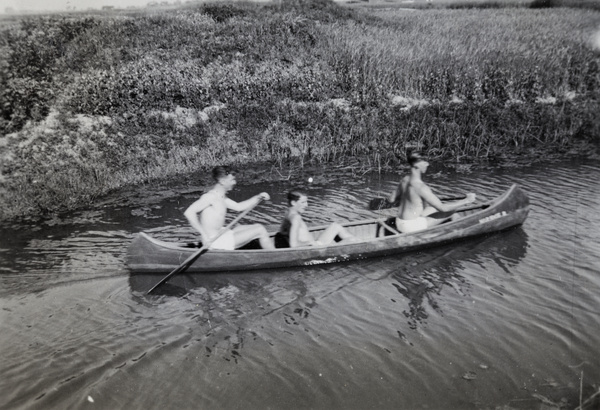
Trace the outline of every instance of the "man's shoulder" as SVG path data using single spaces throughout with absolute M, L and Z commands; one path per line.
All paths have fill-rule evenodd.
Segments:
M 407 181 L 408 185 L 413 188 L 422 188 L 427 186 L 425 182 L 422 179 L 418 178 L 409 178 Z
M 405 186 L 409 181 L 410 179 L 410 175 L 406 175 L 401 178 L 399 183 L 399 187 Z
M 203 205 L 208 206 L 212 205 L 216 198 L 215 193 L 212 191 L 208 191 L 204 193 L 194 202 L 195 205 L 199 205 L 201 206 Z
M 200 199 L 211 200 L 212 202 L 212 200 L 221 198 L 220 194 L 219 194 L 213 190 L 209 190 L 200 196 Z
M 415 180 L 411 179 L 411 180 L 407 182 L 406 191 L 404 192 L 411 192 L 416 195 L 421 196 L 428 188 L 427 184 L 421 180 Z

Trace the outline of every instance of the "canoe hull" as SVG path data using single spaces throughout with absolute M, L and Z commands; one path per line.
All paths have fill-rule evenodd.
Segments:
M 520 225 L 525 221 L 529 211 L 529 201 L 526 195 L 516 184 L 485 208 L 467 212 L 457 221 L 445 223 L 423 231 L 406 234 L 376 237 L 377 232 L 381 230 L 378 220 L 374 219 L 343 224 L 348 230 L 361 240 L 355 243 L 337 244 L 320 247 L 308 247 L 266 250 L 237 250 L 233 251 L 209 250 L 199 258 L 188 268 L 186 272 L 240 271 L 302 266 L 341 262 L 410 252 L 459 240 L 501 231 Z M 175 243 L 159 241 L 141 232 L 132 242 L 127 257 L 127 264 L 132 273 L 157 273 L 164 274 L 175 269 L 198 250 Z M 317 231 L 325 227 L 315 227 L 310 229 Z

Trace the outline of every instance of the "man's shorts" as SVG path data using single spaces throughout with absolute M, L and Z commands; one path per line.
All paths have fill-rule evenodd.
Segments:
M 428 227 L 427 223 L 427 219 L 424 217 L 417 217 L 419 218 L 408 220 L 401 219 L 396 217 L 396 229 L 402 233 L 406 233 L 424 230 Z
M 227 230 L 221 235 L 210 245 L 210 249 L 223 250 L 235 250 L 235 238 L 233 230 Z

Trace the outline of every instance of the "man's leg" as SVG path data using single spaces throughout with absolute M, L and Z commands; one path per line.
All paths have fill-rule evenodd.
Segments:
M 342 241 L 355 238 L 354 236 L 347 231 L 344 227 L 337 223 L 332 223 L 327 229 L 320 234 L 318 241 L 324 244 L 329 244 L 334 242 L 336 236 L 339 236 L 342 240 Z
M 436 226 L 451 220 L 452 216 L 451 214 L 450 216 L 442 217 L 443 218 L 426 217 L 427 221 L 427 228 L 431 227 Z
M 261 247 L 264 249 L 274 249 L 273 243 L 266 230 L 264 226 L 259 224 L 252 225 L 240 225 L 234 228 L 233 230 L 235 238 L 235 245 L 236 249 L 245 245 L 251 241 L 255 239 L 259 239 Z

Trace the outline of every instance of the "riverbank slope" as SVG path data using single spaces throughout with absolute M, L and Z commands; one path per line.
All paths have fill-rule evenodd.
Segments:
M 125 186 L 171 178 L 222 164 L 269 163 L 276 167 L 349 163 L 360 157 L 360 167 L 393 167 L 403 160 L 407 149 L 418 148 L 434 158 L 456 163 L 585 154 L 597 146 L 600 129 L 596 113 L 600 111 L 599 39 L 600 12 L 581 9 L 536 9 L 518 8 L 365 12 L 322 0 L 266 4 L 227 3 L 194 5 L 164 10 L 140 10 L 41 17 L 10 25 L 0 37 L 2 114 L 0 121 L 0 219 L 57 212 L 90 204 L 97 198 Z

